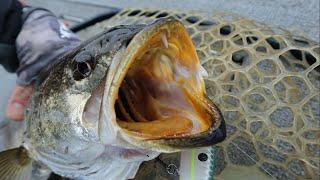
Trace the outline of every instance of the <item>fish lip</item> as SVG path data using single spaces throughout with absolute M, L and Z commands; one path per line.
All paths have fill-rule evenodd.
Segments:
M 110 122 L 115 129 L 114 133 L 118 134 L 120 132 L 121 137 L 131 144 L 135 145 L 139 145 L 138 141 L 142 139 L 134 137 L 130 137 L 130 134 L 128 134 L 117 124 L 114 106 L 116 99 L 118 96 L 118 91 L 122 82 L 128 71 L 134 62 L 134 57 L 138 52 L 139 48 L 143 47 L 152 36 L 164 29 L 168 29 L 172 31 L 174 26 L 180 26 L 184 27 L 182 23 L 176 19 L 170 18 L 162 18 L 147 26 L 135 35 L 130 41 L 123 55 L 118 67 L 122 71 L 115 71 L 110 89 L 105 89 L 104 97 L 111 97 L 103 100 L 103 107 L 107 107 L 109 110 L 107 114 Z M 173 148 L 170 152 L 174 151 L 178 149 L 182 149 L 192 147 L 197 147 L 210 145 L 215 144 L 224 140 L 226 136 L 226 132 L 225 123 L 221 114 L 218 108 L 214 104 L 215 111 L 218 111 L 219 117 L 217 122 L 204 132 L 177 138 L 168 138 L 156 140 L 145 140 L 149 142 L 143 145 L 146 147 L 149 146 L 150 149 L 154 149 L 155 144 L 166 146 L 168 149 Z M 196 142 L 197 140 L 201 140 L 206 143 L 198 144 Z M 99 128 L 101 134 L 103 134 L 103 128 Z M 184 145 L 183 141 L 188 141 L 188 143 Z M 102 142 L 105 136 L 101 136 Z M 99 119 L 104 119 L 100 117 Z

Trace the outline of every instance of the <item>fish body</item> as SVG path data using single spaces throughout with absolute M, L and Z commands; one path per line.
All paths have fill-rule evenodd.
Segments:
M 23 174 L 26 179 L 33 177 L 29 170 L 36 167 L 46 173 L 50 170 L 62 176 L 79 179 L 122 179 L 133 178 L 141 162 L 155 158 L 161 152 L 175 152 L 185 149 L 211 145 L 222 141 L 226 135 L 224 122 L 220 112 L 213 102 L 205 95 L 203 79 L 199 61 L 191 40 L 183 26 L 179 21 L 170 18 L 159 20 L 149 25 L 123 25 L 112 28 L 92 38 L 64 56 L 54 64 L 42 72 L 26 111 L 27 127 L 24 142 L 20 148 L 0 153 L 0 158 L 9 157 L 5 162 L 11 162 L 22 157 L 27 163 L 12 166 L 7 166 L 0 171 L 4 177 L 15 176 L 17 180 Z

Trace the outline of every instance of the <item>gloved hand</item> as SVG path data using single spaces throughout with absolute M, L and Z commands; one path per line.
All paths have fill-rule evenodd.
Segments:
M 32 85 L 35 81 L 40 71 L 57 60 L 64 54 L 79 45 L 80 41 L 77 36 L 67 29 L 63 24 L 59 23 L 57 17 L 49 11 L 41 8 L 27 8 L 27 10 L 23 12 L 23 22 L 22 28 L 16 40 L 16 49 L 19 62 L 19 66 L 16 72 L 18 77 L 17 81 L 17 85 L 10 97 L 6 112 L 7 117 L 14 120 L 22 120 L 25 107 L 32 92 Z

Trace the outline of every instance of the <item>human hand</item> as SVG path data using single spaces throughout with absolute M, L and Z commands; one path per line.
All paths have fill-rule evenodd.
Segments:
M 17 121 L 19 121 L 23 120 L 24 111 L 30 97 L 32 93 L 33 89 L 32 85 L 26 86 L 22 86 L 16 85 L 14 89 L 10 98 L 9 99 L 8 104 L 6 110 L 6 114 L 7 118 Z

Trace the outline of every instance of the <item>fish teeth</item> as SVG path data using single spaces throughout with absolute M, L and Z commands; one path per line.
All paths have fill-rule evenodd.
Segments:
M 205 68 L 204 68 L 201 64 L 199 69 L 200 71 L 200 75 L 203 77 L 208 77 L 208 73 Z
M 161 61 L 159 65 L 159 70 L 161 71 L 161 75 L 166 77 L 168 80 L 172 80 L 173 76 L 171 61 L 169 57 L 165 55 L 162 54 L 160 57 L 160 61 Z
M 166 34 L 162 34 L 161 37 L 163 43 L 166 48 L 168 48 L 169 47 L 167 38 Z

